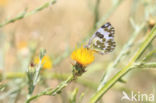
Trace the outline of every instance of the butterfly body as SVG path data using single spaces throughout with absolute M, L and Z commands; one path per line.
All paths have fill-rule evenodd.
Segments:
M 113 51 L 116 45 L 114 39 L 114 35 L 115 31 L 113 26 L 112 28 L 112 26 L 109 22 L 105 24 L 95 32 L 89 40 L 88 44 L 84 47 L 88 47 L 86 48 L 91 49 L 101 54 L 105 54 Z

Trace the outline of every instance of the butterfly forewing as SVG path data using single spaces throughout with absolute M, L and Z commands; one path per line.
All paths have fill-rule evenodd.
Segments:
M 89 48 L 94 50 L 100 53 L 101 54 L 105 54 L 110 52 L 114 50 L 115 46 L 114 35 L 115 32 L 114 27 L 113 28 L 109 22 L 105 24 L 95 32 L 89 41 L 88 46 Z

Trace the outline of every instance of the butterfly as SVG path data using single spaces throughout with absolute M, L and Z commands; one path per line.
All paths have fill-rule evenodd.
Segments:
M 112 26 L 108 21 L 107 23 L 101 26 L 92 36 L 89 40 L 88 44 L 85 46 L 86 48 L 96 51 L 98 53 L 103 54 L 101 55 L 106 54 L 113 51 L 115 49 L 116 45 L 115 40 L 114 42 L 114 38 L 115 30 L 113 26 L 112 28 Z

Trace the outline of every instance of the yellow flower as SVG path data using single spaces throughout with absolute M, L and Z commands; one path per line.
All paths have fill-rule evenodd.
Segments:
M 52 68 L 52 61 L 49 56 L 45 56 L 43 57 L 41 62 L 43 66 L 41 67 L 44 69 L 48 69 Z M 40 60 L 40 58 L 39 57 L 35 57 L 34 62 L 34 64 L 38 64 Z
M 22 41 L 21 42 L 17 44 L 17 48 L 20 49 L 27 48 L 28 44 L 26 43 L 28 42 Z
M 30 52 L 29 47 L 27 46 L 29 46 L 27 42 L 26 41 L 22 41 L 18 43 L 17 43 L 16 47 L 17 45 L 17 49 L 20 55 L 24 56 L 28 56 Z
M 92 63 L 94 60 L 94 51 L 90 50 L 86 48 L 81 47 L 81 48 L 78 49 L 72 52 L 71 57 L 74 61 L 75 59 L 75 61 L 83 66 L 87 66 L 87 65 Z

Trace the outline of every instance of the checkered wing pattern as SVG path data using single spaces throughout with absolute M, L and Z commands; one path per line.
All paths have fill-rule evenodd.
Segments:
M 101 54 L 105 54 L 111 52 L 115 49 L 116 44 L 114 40 L 114 35 L 115 31 L 113 26 L 112 28 L 112 26 L 109 22 L 105 24 L 98 29 L 93 35 L 90 39 L 87 46 L 86 47 L 90 49 L 92 49 Z

